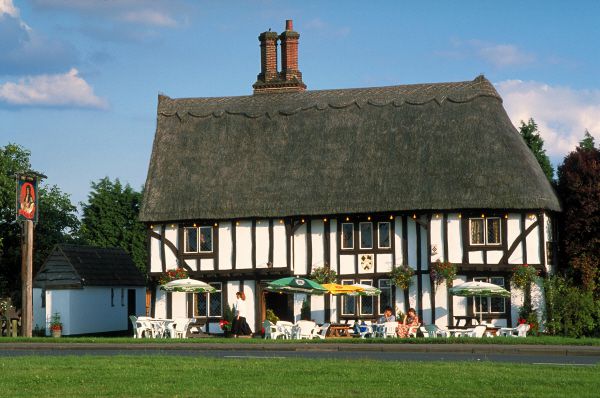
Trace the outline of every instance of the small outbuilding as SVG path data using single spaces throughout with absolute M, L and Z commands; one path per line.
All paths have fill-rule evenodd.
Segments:
M 53 314 L 59 313 L 63 326 L 62 335 L 75 335 L 125 332 L 130 329 L 129 315 L 145 315 L 145 278 L 135 265 L 130 255 L 121 248 L 102 248 L 90 246 L 62 244 L 55 246 L 35 277 L 33 283 L 33 296 L 34 328 L 45 328 L 49 334 L 49 323 Z

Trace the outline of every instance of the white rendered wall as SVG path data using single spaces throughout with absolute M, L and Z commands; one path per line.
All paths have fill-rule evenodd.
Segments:
M 136 314 L 145 316 L 145 287 L 114 287 L 114 305 L 111 305 L 111 287 L 88 287 L 81 289 L 57 290 L 48 291 L 46 312 L 48 320 L 54 312 L 60 312 L 64 335 L 85 334 L 127 330 L 129 322 L 127 312 L 127 289 L 136 289 Z M 124 289 L 123 301 L 121 301 L 121 289 Z M 49 305 L 48 298 L 51 300 Z
M 236 269 L 252 269 L 252 241 L 251 236 L 252 222 L 245 220 L 236 223 Z
M 156 290 L 155 313 L 155 317 L 158 318 L 165 318 L 167 317 L 166 308 L 166 292 L 157 287 Z
M 452 296 L 453 304 L 453 316 L 462 316 L 466 315 L 467 298 L 459 296 Z M 466 282 L 466 276 L 462 275 L 458 275 L 456 279 L 453 282 L 453 286 L 456 286 Z M 452 320 L 452 324 L 454 324 L 454 320 Z
M 461 228 L 461 220 L 457 214 L 448 214 L 447 219 L 448 243 L 448 258 L 449 262 L 454 263 L 462 263 L 463 250 L 463 246 Z
M 540 254 L 539 246 L 540 242 L 539 237 L 539 226 L 534 228 L 526 237 L 527 253 L 527 262 L 530 264 L 541 264 L 539 252 Z M 533 215 L 530 217 L 526 217 L 525 222 L 525 229 L 529 228 L 533 223 L 537 222 L 537 215 Z
M 194 271 L 196 271 L 198 266 L 198 261 L 195 259 L 186 259 L 185 258 L 184 263 Z
M 324 323 L 325 317 L 324 303 L 325 297 L 316 295 L 309 296 L 310 300 L 311 310 L 311 319 L 320 324 Z
M 324 251 L 325 253 L 323 234 L 324 236 L 324 224 L 323 220 L 312 220 L 311 223 L 311 238 L 310 236 L 312 247 L 312 260 L 311 269 L 324 266 Z
M 354 274 L 355 272 L 355 255 L 340 255 L 340 267 L 339 274 L 341 275 Z
M 219 250 L 218 256 L 219 262 L 219 269 L 223 270 L 227 270 L 232 269 L 232 222 L 220 222 L 218 228 Z
M 521 214 L 514 214 L 512 213 L 508 215 L 507 226 L 507 246 L 511 247 L 512 244 L 521 233 L 520 222 L 521 218 Z M 523 264 L 522 243 L 519 243 L 513 253 L 509 258 L 508 262 L 511 264 Z
M 428 261 L 430 254 L 430 252 L 428 252 L 428 237 L 427 230 L 428 229 L 420 227 L 419 229 L 421 237 L 420 239 L 421 247 L 421 254 L 420 252 L 421 258 L 421 269 L 423 270 L 427 270 L 428 268 Z
M 200 264 L 200 269 L 203 271 L 210 271 L 214 270 L 214 259 L 212 258 L 203 258 L 199 260 Z
M 499 250 L 489 250 L 491 251 L 487 251 L 486 256 L 487 254 L 487 263 L 490 264 L 498 264 L 500 261 L 503 255 L 503 251 Z
M 381 273 L 382 272 L 391 272 L 393 263 L 392 257 L 392 253 L 385 253 L 381 254 L 377 254 L 376 256 L 377 272 Z M 369 272 L 375 272 L 374 268 L 373 270 Z
M 306 275 L 307 271 L 306 254 L 306 230 L 307 232 L 306 224 L 302 224 L 302 225 L 298 227 L 293 236 L 293 265 L 292 267 L 294 275 Z
M 307 298 L 307 294 L 294 294 L 293 305 L 293 312 L 294 322 L 296 322 L 300 320 L 302 304 L 305 299 Z
M 256 285 L 255 281 L 251 280 L 245 280 L 244 283 L 243 290 L 245 294 L 246 299 L 245 300 L 247 315 L 246 319 L 248 324 L 253 332 L 261 332 L 256 330 L 256 323 L 255 325 L 257 315 L 255 309 Z
M 432 316 L 433 314 L 431 310 L 431 282 L 429 274 L 425 274 L 421 276 L 422 280 L 422 302 L 423 316 L 422 323 L 425 324 L 425 323 L 429 324 L 434 323 Z
M 408 260 L 409 264 L 412 268 L 417 269 L 417 249 L 416 240 L 417 242 L 416 233 L 416 223 L 412 218 L 408 218 L 407 223 L 407 230 L 408 252 Z
M 187 308 L 188 308 L 187 303 L 187 293 L 179 292 L 172 292 L 171 295 L 171 309 L 172 307 L 171 316 L 173 318 L 184 317 L 188 317 Z
M 273 231 L 273 242 L 274 246 L 273 251 L 273 267 L 276 268 L 278 267 L 283 268 L 287 267 L 287 239 L 285 229 L 285 225 L 277 220 L 274 220 Z
M 165 229 L 165 239 L 172 243 L 178 249 L 178 224 L 168 224 Z M 175 254 L 169 247 L 165 245 L 165 253 L 166 269 L 169 270 L 175 269 L 178 267 L 178 263 L 177 258 Z
M 396 265 L 406 265 L 402 263 L 403 256 L 402 237 L 402 217 L 395 217 L 395 229 L 393 238 L 395 241 L 395 253 Z
M 431 262 L 442 261 L 444 260 L 443 233 L 443 217 L 439 214 L 437 214 L 432 217 L 430 224 L 431 254 Z
M 468 253 L 469 263 L 472 264 L 483 264 L 483 251 L 472 251 Z
M 267 264 L 269 260 L 269 220 L 258 220 L 256 224 L 256 268 L 268 268 Z
M 162 272 L 162 267 L 160 253 L 160 245 L 161 243 L 159 239 L 155 238 L 150 238 L 150 271 L 153 272 Z M 160 226 L 153 226 L 153 232 L 160 235 Z
M 330 234 L 329 238 L 330 248 L 330 268 L 336 271 L 339 275 L 340 271 L 339 268 L 337 252 L 338 248 L 337 231 L 337 220 L 332 220 L 330 224 Z M 333 309 L 333 305 L 331 308 Z M 332 318 L 333 320 L 333 315 Z
M 436 306 L 435 311 L 436 318 L 434 323 L 441 327 L 446 327 L 451 324 L 448 318 L 448 291 L 445 282 L 435 287 L 435 302 Z

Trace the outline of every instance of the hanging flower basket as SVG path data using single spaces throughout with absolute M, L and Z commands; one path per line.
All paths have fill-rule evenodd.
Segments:
M 525 288 L 534 282 L 535 278 L 540 272 L 533 267 L 526 264 L 518 265 L 513 268 L 513 273 L 511 279 L 512 283 L 517 287 L 521 289 Z
M 320 284 L 333 283 L 337 282 L 337 275 L 336 271 L 332 270 L 327 266 L 322 267 L 314 268 L 310 274 L 310 278 Z
M 401 265 L 399 266 L 395 266 L 392 270 L 390 274 L 390 278 L 393 284 L 403 290 L 408 290 L 412 283 L 412 278 L 415 273 L 412 267 L 405 265 Z
M 438 286 L 445 282 L 447 287 L 449 288 L 453 286 L 453 281 L 457 275 L 457 267 L 454 263 L 437 261 L 432 263 L 430 267 L 430 277 L 432 282 L 435 282 L 435 285 Z
M 188 271 L 183 268 L 178 268 L 175 270 L 171 270 L 166 272 L 160 276 L 159 281 L 159 285 L 163 285 L 174 280 L 184 279 L 188 278 Z

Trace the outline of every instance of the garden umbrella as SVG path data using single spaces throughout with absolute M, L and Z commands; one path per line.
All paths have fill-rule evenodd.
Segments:
M 482 321 L 482 297 L 510 297 L 510 292 L 500 286 L 489 283 L 477 281 L 473 281 L 469 282 L 466 282 L 449 289 L 450 293 L 456 296 L 471 297 L 477 296 L 480 297 L 480 324 Z
M 290 293 L 319 294 L 317 295 L 326 294 L 328 290 L 318 283 L 310 279 L 298 277 L 285 277 L 268 283 L 266 290 L 273 292 Z
M 323 284 L 322 286 L 327 289 L 329 293 L 334 294 L 351 294 L 365 289 L 350 285 L 343 285 L 335 283 L 329 283 L 327 284 Z
M 187 278 L 183 279 L 179 279 L 171 281 L 163 285 L 161 285 L 160 289 L 169 292 L 201 293 L 212 293 L 216 292 L 216 289 L 210 285 L 204 282 L 194 279 Z
M 351 285 L 348 286 L 350 286 L 357 289 L 356 292 L 350 293 L 349 292 L 350 295 L 369 296 L 377 296 L 381 294 L 381 290 L 373 286 L 364 284 L 355 284 Z

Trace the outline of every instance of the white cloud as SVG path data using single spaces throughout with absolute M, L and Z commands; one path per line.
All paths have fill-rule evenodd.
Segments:
M 0 17 L 1 17 L 5 14 L 10 16 L 14 18 L 18 18 L 19 16 L 19 12 L 18 8 L 15 7 L 12 0 L 0 0 Z
M 29 76 L 21 79 L 17 82 L 7 82 L 0 85 L 0 101 L 10 105 L 19 106 L 40 106 L 73 107 L 104 109 L 108 106 L 107 101 L 94 95 L 93 89 L 85 80 L 78 75 L 77 69 L 72 68 L 69 72 L 62 74 Z
M 520 50 L 517 46 L 509 44 L 497 44 L 475 43 L 474 44 L 480 57 L 495 67 L 500 68 L 511 66 L 522 65 L 528 64 L 534 61 L 535 57 L 531 54 Z
M 579 90 L 564 86 L 553 86 L 540 82 L 532 81 L 509 80 L 494 84 L 504 100 L 504 105 L 513 123 L 518 127 L 521 120 L 526 121 L 530 118 L 534 119 L 545 142 L 545 147 L 549 155 L 555 159 L 559 159 L 574 150 L 583 137 L 586 128 L 599 142 L 600 138 L 600 90 Z

